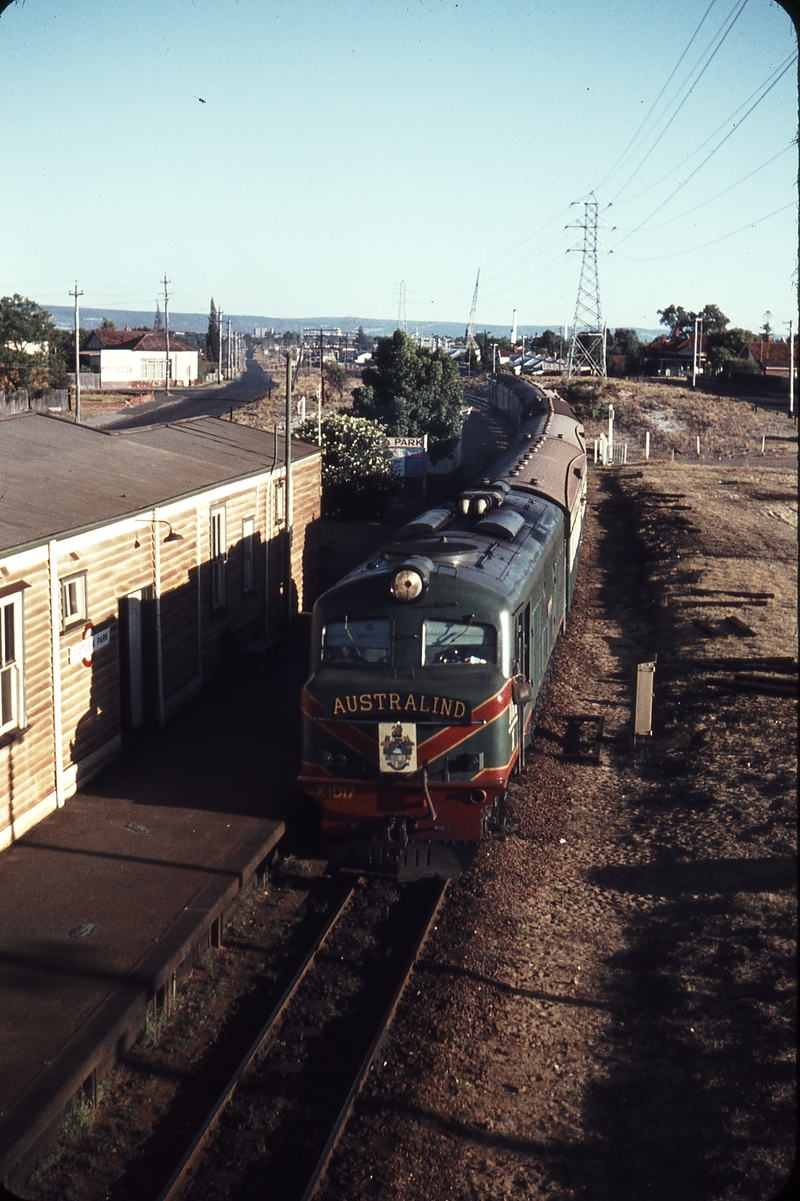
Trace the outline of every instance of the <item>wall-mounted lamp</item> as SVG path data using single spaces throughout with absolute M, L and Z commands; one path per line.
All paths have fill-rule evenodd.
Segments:
M 169 528 L 169 532 L 163 540 L 165 544 L 183 540 L 183 536 L 174 530 L 170 522 L 163 519 L 151 519 L 151 524 L 166 524 Z M 134 543 L 134 548 L 137 549 L 142 545 L 136 536 Z

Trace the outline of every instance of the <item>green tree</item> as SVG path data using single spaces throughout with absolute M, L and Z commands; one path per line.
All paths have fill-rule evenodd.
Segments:
M 357 354 L 364 354 L 372 351 L 373 347 L 373 339 L 366 334 L 362 326 L 359 326 L 356 335 L 355 342 L 355 346 Z
M 164 327 L 162 315 L 160 309 L 159 303 L 157 302 L 156 310 L 154 320 L 153 330 L 157 332 L 162 330 Z
M 206 353 L 209 360 L 215 363 L 219 363 L 220 359 L 220 323 L 218 314 L 213 297 L 211 299 L 206 341 Z
M 725 330 L 729 323 L 729 318 L 715 305 L 706 304 L 703 309 L 698 315 L 701 319 L 703 332 L 707 334 L 714 333 L 721 333 Z
M 748 370 L 744 365 L 744 361 L 741 357 L 746 343 L 759 340 L 753 332 L 742 328 L 736 327 L 711 333 L 707 336 L 705 344 L 706 358 L 713 372 L 728 374 L 732 371 L 741 369 L 736 364 L 741 364 L 744 371 Z
M 618 356 L 623 359 L 623 370 L 625 375 L 637 374 L 641 369 L 641 359 L 642 345 L 639 338 L 634 329 L 622 327 L 615 330 L 611 343 L 607 350 L 608 355 Z
M 326 396 L 335 398 L 341 401 L 348 378 L 348 373 L 345 367 L 332 359 L 326 359 L 323 364 L 322 372 L 324 380 Z
M 703 333 L 716 333 L 724 331 L 730 321 L 717 305 L 706 304 L 701 312 L 694 312 L 672 304 L 663 310 L 657 310 L 660 317 L 660 323 L 669 327 L 673 337 L 684 337 L 689 336 L 693 333 L 695 319 L 699 317 L 702 322 Z
M 0 298 L 0 389 L 7 391 L 25 389 L 37 395 L 66 383 L 64 364 L 59 355 L 61 337 L 48 312 L 32 301 L 17 294 Z
M 547 328 L 542 334 L 533 337 L 530 341 L 530 345 L 531 349 L 542 351 L 551 356 L 557 356 L 563 347 L 563 343 L 560 335 Z
M 383 514 L 392 496 L 402 487 L 401 477 L 394 471 L 392 455 L 386 440 L 386 431 L 379 423 L 341 412 L 335 412 L 324 415 L 320 424 L 324 453 L 322 464 L 322 515 L 328 518 L 341 520 Z M 296 430 L 297 436 L 310 442 L 317 441 L 317 421 L 311 417 Z
M 104 330 L 115 331 L 117 328 L 116 324 L 109 318 L 104 316 L 101 322 L 100 329 Z
M 419 347 L 399 328 L 391 337 L 379 339 L 373 361 L 362 373 L 362 386 L 354 389 L 352 409 L 354 415 L 380 422 L 391 435 L 419 436 L 427 434 L 429 455 L 434 462 L 448 454 L 456 444 L 462 423 L 463 388 L 458 376 L 458 365 L 440 350 L 432 351 Z

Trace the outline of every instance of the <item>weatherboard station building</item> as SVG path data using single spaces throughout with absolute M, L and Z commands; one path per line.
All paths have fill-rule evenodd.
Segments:
M 105 432 L 32 411 L 0 419 L 0 848 L 8 846 L 65 801 L 148 723 L 164 723 L 171 713 L 239 653 L 261 645 L 279 630 L 290 606 L 309 608 L 315 598 L 320 496 L 320 449 L 292 440 L 292 511 L 287 522 L 284 438 L 235 423 L 208 417 L 125 432 Z M 288 526 L 292 527 L 290 580 L 286 579 Z

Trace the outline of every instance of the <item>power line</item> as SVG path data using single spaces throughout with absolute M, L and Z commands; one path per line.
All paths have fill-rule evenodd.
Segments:
M 765 215 L 715 239 L 696 246 L 675 251 L 665 255 L 653 256 L 643 256 L 626 254 L 615 249 L 614 253 L 625 259 L 638 262 L 657 261 L 695 252 L 716 244 L 746 230 L 750 229 L 775 216 L 797 206 L 798 201 L 794 200 L 788 204 Z
M 788 62 L 777 77 L 747 111 L 739 122 L 709 153 L 688 177 L 678 185 L 668 197 L 663 201 L 637 226 L 620 240 L 620 244 L 644 227 L 655 215 L 663 209 L 685 185 L 691 181 L 694 177 L 724 145 L 735 132 L 740 129 L 746 119 L 759 105 L 776 85 L 789 68 L 792 62 Z
M 655 228 L 663 228 L 663 226 L 685 218 L 719 199 L 767 167 L 772 163 L 794 148 L 793 145 L 788 145 L 765 162 L 711 197 L 690 209 L 659 223 Z
M 661 99 L 683 60 L 697 37 L 716 0 L 710 0 L 709 5 L 676 64 L 647 113 L 627 145 L 598 186 L 601 190 L 608 180 L 625 160 L 657 105 Z
M 796 61 L 797 55 L 794 53 L 789 56 L 734 110 L 696 147 L 673 167 L 657 180 L 624 201 L 629 204 L 657 187 L 692 159 L 703 149 L 744 110 L 747 106 L 773 79 L 779 73 L 785 73 L 784 68 Z
M 659 144 L 689 98 L 694 88 L 709 67 L 724 43 L 749 0 L 741 0 L 740 7 L 733 17 L 722 35 L 716 35 L 719 39 L 711 54 L 695 78 L 687 81 L 682 87 L 687 87 L 683 98 L 647 152 L 637 165 L 634 170 L 616 194 L 616 201 L 629 185 L 632 180 Z M 671 103 L 678 98 L 676 94 Z

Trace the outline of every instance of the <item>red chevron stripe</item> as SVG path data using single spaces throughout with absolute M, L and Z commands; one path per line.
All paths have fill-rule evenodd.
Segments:
M 322 716 L 324 712 L 324 706 L 319 700 L 311 695 L 304 686 L 301 693 L 301 712 L 306 716 L 310 718 L 315 719 Z
M 432 762 L 461 744 L 477 732 L 474 723 L 472 727 L 449 726 L 418 745 L 417 752 L 418 762 Z M 511 682 L 509 681 L 499 693 L 480 704 L 473 712 L 473 723 L 480 722 L 490 725 L 506 712 L 511 698 Z
M 377 740 L 369 736 L 350 723 L 330 720 L 319 720 L 317 723 L 320 728 L 331 734 L 350 748 L 377 765 L 378 761 L 378 749 Z

